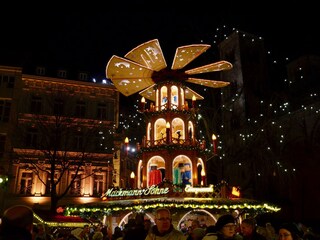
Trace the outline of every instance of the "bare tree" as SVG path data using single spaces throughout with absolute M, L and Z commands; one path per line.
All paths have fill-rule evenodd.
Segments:
M 42 109 L 41 114 L 36 112 L 32 113 L 22 113 L 17 116 L 17 120 L 15 128 L 15 135 L 13 150 L 14 154 L 13 160 L 19 162 L 20 167 L 31 168 L 33 173 L 46 188 L 46 194 L 50 193 L 51 200 L 51 204 L 50 208 L 53 213 L 56 209 L 59 201 L 65 196 L 76 189 L 75 185 L 78 181 L 91 176 L 99 171 L 109 171 L 110 164 L 106 165 L 106 162 L 112 162 L 113 129 L 104 121 L 81 117 L 76 116 L 72 108 L 72 98 L 58 92 L 49 97 L 46 97 L 45 109 Z M 58 191 L 56 187 L 63 185 Z

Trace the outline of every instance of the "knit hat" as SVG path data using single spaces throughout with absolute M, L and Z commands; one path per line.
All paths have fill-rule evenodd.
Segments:
M 215 225 L 216 231 L 220 231 L 223 227 L 224 226 L 229 223 L 230 223 L 234 224 L 235 222 L 234 217 L 232 215 L 228 214 L 224 215 L 223 215 L 219 217 Z
M 279 229 L 285 229 L 289 231 L 292 235 L 296 235 L 300 237 L 304 236 L 303 235 L 303 233 L 295 223 L 282 223 L 284 224 L 280 225 Z

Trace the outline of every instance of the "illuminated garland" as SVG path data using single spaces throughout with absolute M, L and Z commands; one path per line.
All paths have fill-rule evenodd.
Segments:
M 88 222 L 81 218 L 77 217 L 71 218 L 73 217 L 68 217 L 69 222 L 60 221 L 62 220 L 60 219 L 64 217 L 63 216 L 59 216 L 54 219 L 51 221 L 46 221 L 41 218 L 38 214 L 34 213 L 33 215 L 36 220 L 41 223 L 47 225 L 51 227 L 56 227 L 54 228 L 60 227 L 64 228 L 66 227 L 75 228 L 79 227 L 83 228 L 84 226 L 84 225 L 88 224 Z
M 146 200 L 146 199 L 118 202 L 120 201 L 108 202 L 103 204 L 89 205 L 85 207 L 81 206 L 72 206 L 66 207 L 64 214 L 67 216 L 79 216 L 86 217 L 90 216 L 99 217 L 106 215 L 111 215 L 117 212 L 124 211 L 135 211 L 139 212 L 148 211 L 161 207 L 170 208 L 179 210 L 192 209 L 205 209 L 219 211 L 223 211 L 223 212 L 237 209 L 242 211 L 259 213 L 276 212 L 282 209 L 272 204 L 259 202 L 259 201 L 247 199 L 233 199 L 211 198 L 205 198 L 196 200 L 192 199 L 188 200 L 184 199 L 180 200 L 175 199 L 163 198 L 164 199 L 158 198 L 160 199 Z

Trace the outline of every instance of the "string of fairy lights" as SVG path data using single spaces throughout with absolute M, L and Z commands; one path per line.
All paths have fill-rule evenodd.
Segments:
M 155 209 L 162 207 L 171 208 L 176 210 L 183 209 L 210 209 L 215 210 L 218 212 L 226 212 L 237 209 L 242 211 L 258 213 L 276 212 L 280 210 L 280 208 L 272 204 L 268 203 L 262 203 L 254 200 L 244 199 L 210 199 L 207 201 L 202 202 L 191 200 L 192 201 L 185 200 L 181 201 L 169 199 L 164 199 L 161 201 L 157 200 L 153 201 L 140 201 L 137 199 L 134 201 L 129 202 L 125 205 L 118 202 L 114 203 L 107 203 L 103 206 L 89 206 L 85 207 L 71 206 L 65 208 L 64 215 L 67 216 L 81 216 L 87 218 L 93 217 L 98 218 L 104 216 L 109 216 L 117 212 L 126 210 L 127 211 L 143 212 Z
M 269 127 L 278 129 L 274 133 L 273 137 L 275 137 L 278 144 L 283 146 L 286 140 L 286 137 L 283 125 L 282 117 L 286 118 L 290 115 L 301 115 L 301 111 L 308 112 L 309 115 L 319 116 L 319 106 L 310 105 L 310 106 L 301 105 L 300 109 L 295 109 L 294 113 L 290 109 L 290 103 L 285 101 L 285 102 L 275 104 L 271 103 L 265 107 L 265 101 L 260 101 L 261 109 L 265 109 L 266 113 L 273 112 L 274 116 L 268 116 L 269 121 L 265 121 L 266 114 L 261 112 L 258 119 L 247 119 L 247 125 L 252 127 L 253 131 L 247 131 L 248 127 L 245 128 L 246 132 L 239 134 L 239 138 L 243 140 L 243 147 L 248 139 L 254 138 L 256 134 L 263 133 Z M 227 39 L 231 32 L 241 33 L 234 28 L 228 33 L 225 32 L 229 31 L 225 25 L 221 28 L 217 28 L 217 34 L 214 35 L 214 44 L 216 44 L 220 41 Z M 277 68 L 285 68 L 285 65 L 289 63 L 289 57 L 285 57 L 284 59 L 276 59 L 271 53 L 271 51 L 267 51 L 268 59 L 273 65 L 278 65 Z M 297 169 L 293 167 L 289 168 L 283 167 L 285 165 L 280 162 L 276 162 L 281 172 L 289 172 L 294 173 Z M 251 38 L 251 43 L 253 44 L 257 41 L 264 39 L 261 37 L 256 37 L 250 34 L 243 33 L 240 36 L 244 38 Z M 313 103 L 319 101 L 319 93 L 310 93 L 309 98 L 310 96 L 309 102 Z M 287 91 L 294 83 L 285 77 L 284 77 L 283 82 L 287 88 Z M 305 79 L 304 72 L 302 67 L 298 67 L 298 79 Z M 219 141 L 219 148 L 222 153 L 220 156 L 221 161 L 225 156 L 223 149 L 224 145 L 222 141 Z M 233 112 L 232 104 L 228 106 L 222 106 L 223 111 Z M 265 151 L 272 151 L 272 147 L 270 145 L 266 147 Z M 231 101 L 236 102 L 238 96 L 237 93 Z M 260 176 L 261 174 L 258 170 L 257 174 Z M 239 166 L 242 166 L 241 162 L 239 162 Z M 222 124 L 221 128 L 223 128 Z

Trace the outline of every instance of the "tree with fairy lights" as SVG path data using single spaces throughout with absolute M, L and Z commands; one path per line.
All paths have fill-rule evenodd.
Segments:
M 208 93 L 205 97 L 206 100 L 201 108 L 203 133 L 214 132 L 218 134 L 218 156 L 210 159 L 211 169 L 209 176 L 218 176 L 215 178 L 225 180 L 230 186 L 240 186 L 242 197 L 270 200 L 284 205 L 292 205 L 299 201 L 302 206 L 313 205 L 307 203 L 312 197 L 298 196 L 307 192 L 308 186 L 316 179 L 305 180 L 315 175 L 319 168 L 315 163 L 320 161 L 317 152 L 320 144 L 319 85 L 320 70 L 319 57 L 311 56 L 304 56 L 290 62 L 287 57 L 284 62 L 277 59 L 268 51 L 264 60 L 254 61 L 253 63 L 265 64 L 269 74 L 262 75 L 262 77 L 268 76 L 266 85 L 258 86 L 263 81 L 254 70 L 259 69 L 259 65 L 253 65 L 249 58 L 248 71 L 243 70 L 228 77 L 224 76 L 225 79 L 237 79 L 237 74 L 246 81 L 245 76 L 252 77 L 253 82 L 242 85 L 235 81 L 227 88 L 223 88 L 219 94 L 223 100 L 218 108 L 212 103 L 214 94 L 204 89 Z M 237 38 L 246 43 L 246 49 L 250 51 L 248 55 L 259 52 L 254 50 L 262 39 L 236 30 Z M 252 92 L 253 97 L 248 98 L 248 91 L 253 84 L 258 87 Z M 254 114 L 247 112 L 250 106 L 256 106 Z M 222 39 L 227 41 L 232 37 L 228 34 Z M 208 142 L 210 142 L 209 134 L 204 134 Z M 245 57 L 241 59 L 233 58 L 240 62 L 245 61 Z M 245 56 L 246 52 L 242 52 L 240 56 Z M 248 63 L 242 62 L 242 68 Z M 261 47 L 261 52 L 265 49 Z

